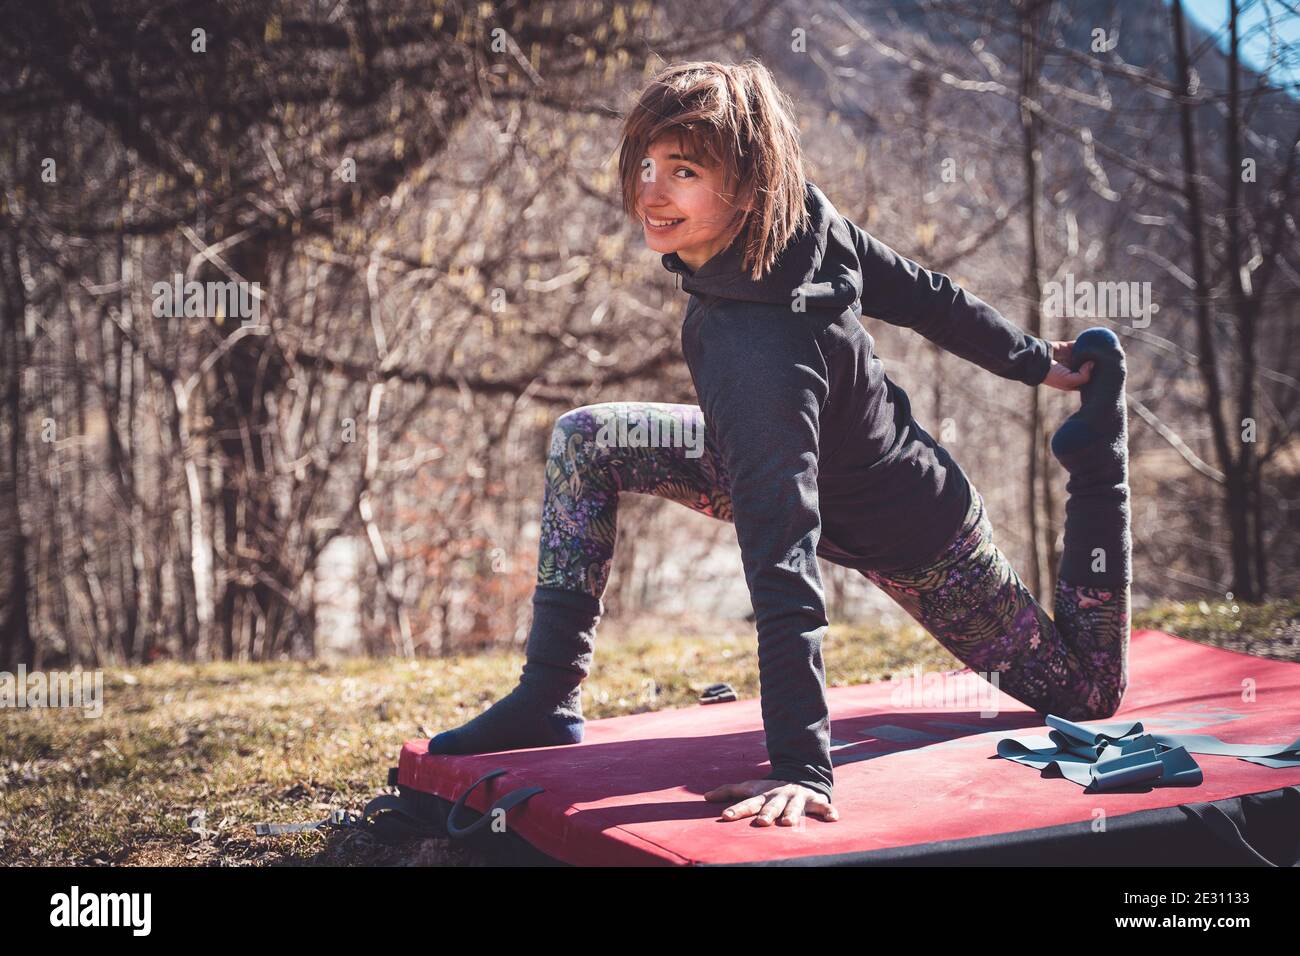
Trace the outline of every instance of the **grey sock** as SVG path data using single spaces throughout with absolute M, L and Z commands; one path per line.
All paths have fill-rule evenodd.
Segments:
M 1131 582 L 1131 550 L 1127 419 L 1125 399 L 1126 360 L 1120 341 L 1108 328 L 1089 328 L 1076 339 L 1070 364 L 1076 371 L 1085 361 L 1094 360 L 1090 381 L 1081 388 L 1082 407 L 1053 434 L 1051 446 L 1055 455 L 1068 472 L 1064 551 L 1058 577 L 1076 586 L 1116 589 Z
M 429 753 L 464 754 L 581 743 L 584 728 L 580 685 L 591 669 L 596 628 L 605 608 L 599 598 L 585 593 L 539 586 L 535 590 L 533 619 L 526 651 L 526 661 L 517 687 L 477 717 L 462 726 L 436 735 L 429 743 Z

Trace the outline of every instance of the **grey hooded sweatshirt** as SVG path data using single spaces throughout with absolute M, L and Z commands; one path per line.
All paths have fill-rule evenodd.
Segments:
M 821 191 L 809 182 L 806 193 L 811 225 L 792 239 L 765 277 L 754 281 L 742 266 L 739 239 L 694 272 L 673 252 L 661 259 L 690 295 L 682 331 L 683 350 L 705 420 L 705 440 L 724 463 L 730 483 L 734 523 L 756 619 L 763 720 L 772 778 L 798 783 L 831 797 L 833 780 L 821 644 L 829 623 L 816 556 L 858 570 L 903 569 L 934 559 L 958 531 L 970 502 L 971 486 L 957 463 L 913 418 L 907 393 L 889 378 L 859 317 L 864 314 L 914 330 L 945 349 L 1003 378 L 1037 386 L 1051 366 L 1050 343 L 1019 330 L 990 306 L 876 240 L 839 214 Z

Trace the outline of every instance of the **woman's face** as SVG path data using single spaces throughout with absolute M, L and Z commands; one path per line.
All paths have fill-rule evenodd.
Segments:
M 686 145 L 674 138 L 663 137 L 648 148 L 638 182 L 637 211 L 642 220 L 645 239 L 650 249 L 662 254 L 675 252 L 692 270 L 696 270 L 726 246 L 723 235 L 731 218 L 733 193 L 720 167 L 703 165 L 706 158 L 692 155 Z

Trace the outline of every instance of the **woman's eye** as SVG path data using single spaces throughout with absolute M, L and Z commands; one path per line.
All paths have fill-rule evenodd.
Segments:
M 680 167 L 674 172 L 679 173 L 685 172 L 692 177 L 696 175 L 693 170 L 686 167 Z

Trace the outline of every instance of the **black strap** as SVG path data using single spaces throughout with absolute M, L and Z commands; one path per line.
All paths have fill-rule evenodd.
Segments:
M 411 815 L 411 810 L 408 804 L 401 796 L 392 794 L 380 794 L 367 803 L 363 811 L 363 816 L 368 819 L 377 812 L 386 810 L 400 813 L 404 815 Z
M 380 830 L 378 824 L 383 823 L 383 836 L 395 835 L 390 824 L 401 821 L 406 835 L 440 835 L 422 819 L 408 800 L 399 794 L 381 794 L 367 803 L 360 814 L 347 809 L 336 809 L 320 821 L 288 824 L 274 823 L 259 823 L 254 825 L 256 836 L 273 836 L 318 830 L 328 827 L 336 829 L 363 829 Z M 376 818 L 376 814 L 384 811 L 383 818 Z M 390 780 L 395 779 L 390 771 Z
M 1220 807 L 1212 803 L 1201 802 L 1180 805 L 1182 809 L 1186 810 L 1212 833 L 1227 844 L 1241 850 L 1261 866 L 1274 867 L 1279 866 L 1261 853 L 1248 841 L 1232 818 Z M 1291 786 L 1282 789 L 1285 796 L 1281 799 L 1292 800 L 1300 811 L 1300 786 Z M 1287 867 L 1300 867 L 1300 845 L 1290 855 L 1291 862 L 1282 864 Z
M 368 829 L 383 842 L 392 842 L 419 836 L 450 837 L 454 839 L 463 839 L 487 827 L 498 811 L 505 814 L 544 789 L 539 787 L 524 787 L 503 795 L 476 821 L 463 828 L 454 822 L 457 813 L 464 808 L 469 794 L 483 783 L 507 772 L 504 767 L 490 772 L 477 780 L 457 799 L 447 815 L 444 832 L 422 817 L 408 796 L 401 794 L 381 794 L 368 802 L 361 813 L 343 809 L 334 810 L 325 819 L 314 822 L 288 824 L 268 823 L 255 824 L 255 835 L 272 836 L 317 830 L 327 827 L 342 829 Z
M 526 787 L 518 789 L 504 795 L 487 808 L 480 818 L 467 826 L 459 826 L 455 821 L 456 815 L 464 806 L 469 795 L 483 783 L 507 772 L 505 767 L 492 771 L 479 778 L 463 793 L 458 797 L 447 816 L 446 827 L 449 835 L 454 839 L 463 839 L 483 829 L 489 825 L 498 811 L 504 814 L 543 790 L 539 787 Z
M 404 794 L 382 794 L 369 801 L 364 810 L 365 819 L 369 821 L 369 833 L 379 841 L 388 845 L 397 845 L 416 838 L 442 838 L 447 834 L 434 823 L 422 817 L 408 796 Z

